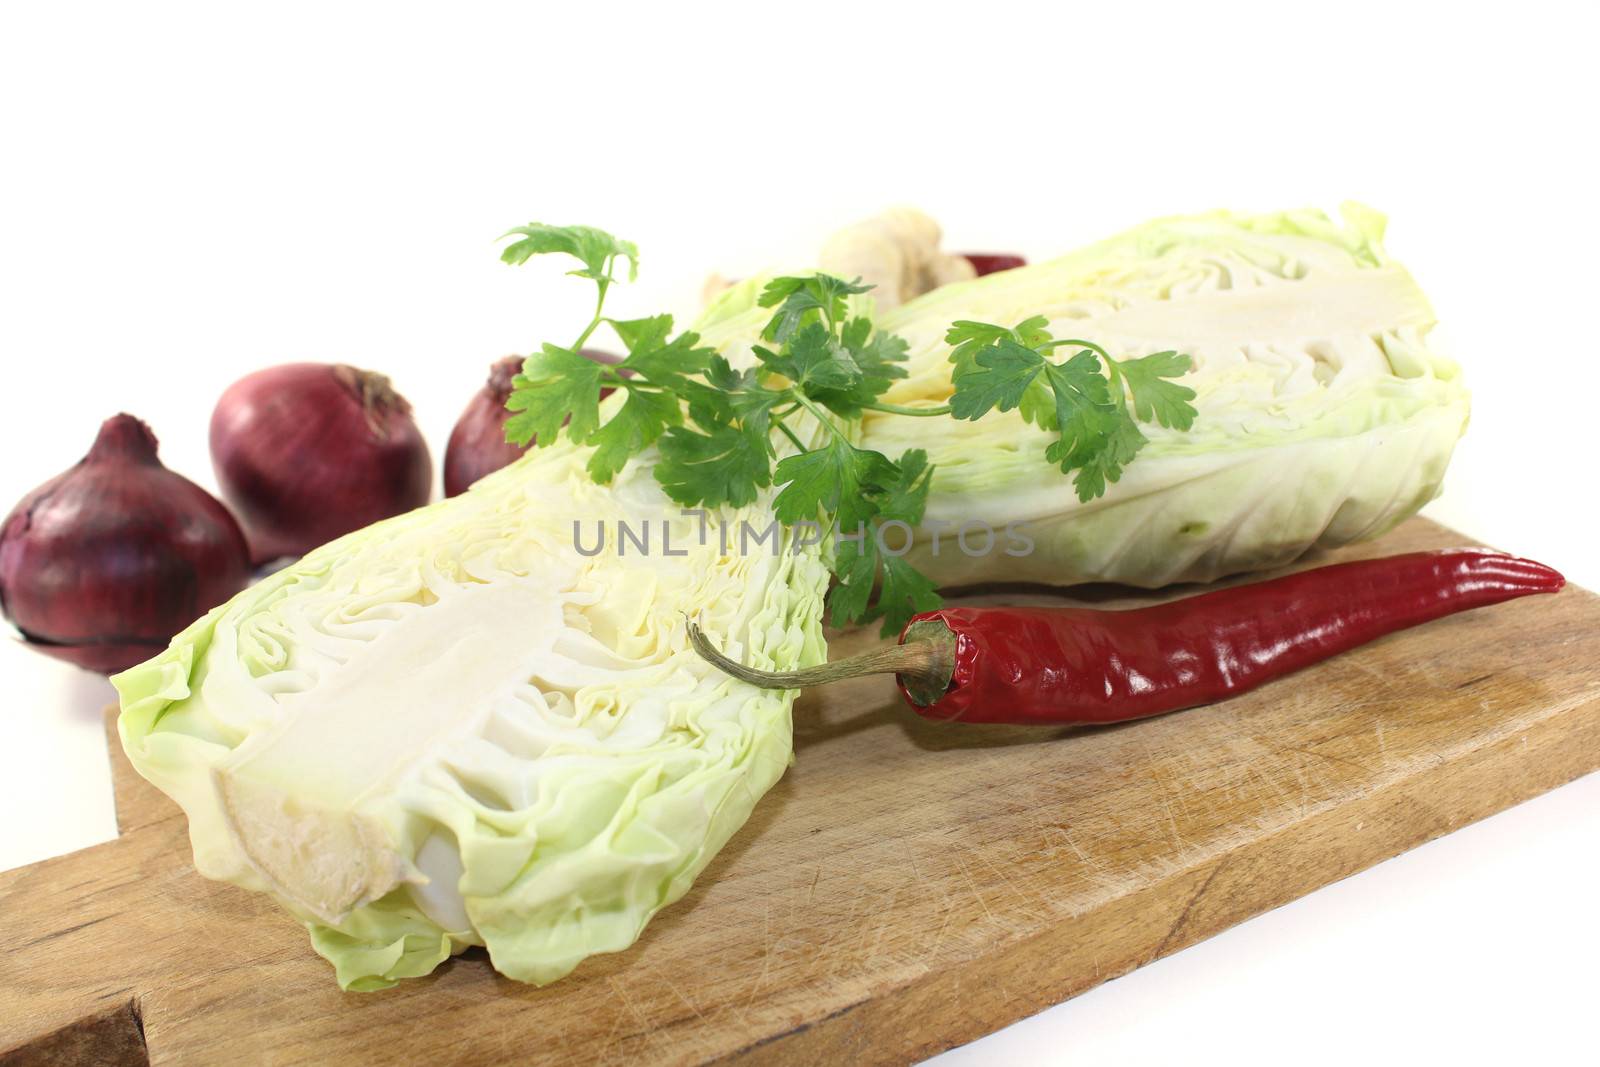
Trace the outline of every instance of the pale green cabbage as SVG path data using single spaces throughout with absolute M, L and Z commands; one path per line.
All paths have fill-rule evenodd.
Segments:
M 1012 325 L 1032 315 L 1046 315 L 1055 336 L 1088 338 L 1121 359 L 1173 348 L 1192 355 L 1196 369 L 1181 381 L 1197 391 L 1198 418 L 1189 432 L 1144 427 L 1150 442 L 1103 498 L 1085 503 L 1043 457 L 1048 437 L 1012 411 L 965 422 L 867 414 L 861 443 L 893 456 L 910 447 L 925 448 L 936 467 L 925 527 L 908 559 L 939 583 L 1112 581 L 1151 587 L 1282 565 L 1315 546 L 1332 547 L 1383 533 L 1433 498 L 1468 417 L 1468 397 L 1456 365 L 1428 347 L 1434 314 L 1408 273 L 1384 254 L 1383 218 L 1369 209 L 1347 204 L 1343 226 L 1315 210 L 1251 216 L 1223 212 L 1154 222 L 1058 260 L 941 288 L 879 316 L 879 326 L 910 342 L 909 378 L 894 385 L 884 399 L 901 404 L 946 401 L 952 392 L 945 331 L 958 318 Z M 1020 523 L 1032 552 L 1002 535 L 992 551 L 969 556 L 954 542 L 954 530 L 972 521 L 997 528 Z M 974 525 L 969 548 L 978 553 L 985 542 Z M 934 555 L 933 524 L 948 524 Z
M 781 670 L 826 659 L 819 619 L 828 575 L 818 550 L 722 552 L 719 529 L 770 523 L 768 502 L 711 515 L 705 527 L 664 497 L 641 456 L 609 487 L 594 486 L 582 467 L 588 452 L 563 441 L 481 481 L 466 494 L 345 536 L 255 585 L 182 632 L 164 654 L 113 679 L 122 697 L 121 738 L 134 767 L 184 807 L 198 871 L 275 897 L 303 922 L 344 988 L 371 990 L 426 973 L 466 945 L 484 945 L 501 974 L 540 984 L 560 978 L 588 955 L 628 947 L 652 915 L 682 894 L 784 771 L 791 757 L 790 694 L 758 690 L 709 668 L 686 644 L 684 611 L 692 611 L 744 661 Z M 581 554 L 574 546 L 574 520 L 589 551 L 601 520 L 614 539 L 617 520 L 651 532 L 651 552 Z M 742 360 L 762 316 L 745 314 L 706 339 Z M 661 523 L 671 524 L 671 552 L 663 552 Z

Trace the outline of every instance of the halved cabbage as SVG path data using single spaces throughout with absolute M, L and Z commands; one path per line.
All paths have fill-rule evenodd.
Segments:
M 589 954 L 625 949 L 657 910 L 679 898 L 785 769 L 791 756 L 790 694 L 758 690 L 712 669 L 687 646 L 683 612 L 692 610 L 744 660 L 779 670 L 826 659 L 819 620 L 828 574 L 816 548 L 793 553 L 789 540 L 740 552 L 741 520 L 762 532 L 772 517 L 766 500 L 742 510 L 687 517 L 661 493 L 642 455 L 609 487 L 594 486 L 582 467 L 588 453 L 563 441 L 483 480 L 465 494 L 338 539 L 264 580 L 187 628 L 162 655 L 113 679 L 122 697 L 121 738 L 134 767 L 184 807 L 199 872 L 273 895 L 303 921 L 345 988 L 374 990 L 426 972 L 466 945 L 484 944 L 500 973 L 537 984 L 559 979 Z M 744 315 L 706 337 L 734 357 L 765 316 Z M 619 536 L 618 522 L 650 540 L 648 554 Z M 593 552 L 602 523 L 609 542 Z
M 1347 204 L 1342 227 L 1317 210 L 1243 216 L 1225 212 L 1157 221 L 1054 261 L 942 287 L 879 316 L 878 325 L 910 342 L 909 378 L 895 383 L 883 398 L 893 403 L 945 402 L 952 392 L 945 331 L 953 320 L 971 319 L 1011 326 L 1035 314 L 1048 317 L 1053 335 L 1093 340 L 1121 359 L 1172 349 L 1191 354 L 1196 368 L 1181 381 L 1197 391 L 1198 418 L 1188 432 L 1143 426 L 1150 442 L 1103 498 L 1084 503 L 1044 458 L 1048 437 L 1012 411 L 965 423 L 867 413 L 862 444 L 894 456 L 911 446 L 925 448 L 936 468 L 924 526 L 908 559 L 942 586 L 992 581 L 1078 582 L 1112 581 L 1148 587 L 1282 565 L 1314 546 L 1330 547 L 1383 533 L 1433 498 L 1468 417 L 1468 398 L 1456 365 L 1427 347 L 1434 317 L 1420 289 L 1381 247 L 1384 218 L 1367 208 Z M 980 530 L 1017 524 L 1021 538 L 997 537 L 990 551 Z M 973 531 L 965 551 L 954 536 L 964 524 Z

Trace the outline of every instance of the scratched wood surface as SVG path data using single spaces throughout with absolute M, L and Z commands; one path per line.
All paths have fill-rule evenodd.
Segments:
M 311 1064 L 374 1063 L 889 1063 L 915 1060 L 979 1036 L 1409 848 L 1600 767 L 1600 599 L 1571 587 L 1558 597 L 1520 600 L 1395 636 L 1229 703 L 1138 724 L 1084 731 L 940 726 L 903 712 L 886 679 L 868 679 L 804 698 L 796 709 L 797 763 L 686 899 L 659 917 L 630 951 L 589 961 L 570 978 L 540 991 L 496 977 L 480 953 L 453 960 L 434 975 L 379 994 L 342 994 L 300 930 L 265 898 L 201 879 L 191 870 L 184 818 L 114 752 L 121 839 L 0 876 L 0 1046 L 2 1063 Z M 1377 544 L 1310 562 L 1464 543 L 1451 532 L 1417 519 Z M 867 635 L 843 635 L 837 655 L 867 643 Z

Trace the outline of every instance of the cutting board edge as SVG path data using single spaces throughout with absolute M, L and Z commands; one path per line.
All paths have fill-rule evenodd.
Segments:
M 848 1005 L 824 1017 L 760 1039 L 702 1063 L 752 1065 L 833 1062 L 872 1064 L 912 1063 L 978 1039 L 1331 884 L 1600 770 L 1600 695 L 1494 740 L 1460 757 L 1385 784 L 1359 802 L 1316 811 L 1242 847 L 1208 856 L 1165 878 L 1150 882 L 1056 931 L 1034 935 L 972 959 L 965 970 L 950 968 Z M 1370 821 L 1386 829 L 1399 815 L 1393 834 L 1367 836 L 1371 844 L 1350 855 L 1318 854 L 1317 841 L 1338 842 Z M 1102 959 L 1091 946 L 1101 939 L 1114 946 L 1130 927 L 1145 935 L 1114 959 Z M 1189 884 L 1177 897 L 1186 902 L 1176 915 L 1153 913 L 1148 906 L 1168 895 L 1176 882 Z M 1275 879 L 1250 880 L 1250 861 L 1272 860 Z M 1018 990 L 1005 971 L 1039 974 L 1033 989 Z M 1434 808 L 1447 795 L 1463 802 L 1450 818 L 1440 818 Z M 926 1036 L 928 1017 L 938 1018 L 937 1037 Z M 1296 866 L 1299 880 L 1284 880 L 1284 866 Z M 1408 807 L 1422 818 L 1385 810 L 1390 806 Z M 963 1010 L 964 996 L 983 1005 Z

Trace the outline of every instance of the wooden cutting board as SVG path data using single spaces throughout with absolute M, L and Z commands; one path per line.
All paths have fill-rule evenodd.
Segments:
M 0 1050 L 0 1063 L 315 1064 L 369 1063 L 893 1063 L 911 1061 L 977 1037 L 1384 859 L 1600 767 L 1600 599 L 1575 587 L 1441 621 L 1382 641 L 1228 703 L 1135 724 L 1086 731 L 927 724 L 901 708 L 887 678 L 866 679 L 807 696 L 795 709 L 797 763 L 685 899 L 661 915 L 630 951 L 587 961 L 572 977 L 541 990 L 499 978 L 476 951 L 386 993 L 342 994 L 300 928 L 266 899 L 193 873 L 183 816 L 132 772 L 113 739 L 120 839 L 0 875 Z M 1417 519 L 1380 542 L 1309 563 L 1461 544 L 1464 538 Z M 871 634 L 846 634 L 834 643 L 839 656 L 870 643 Z

